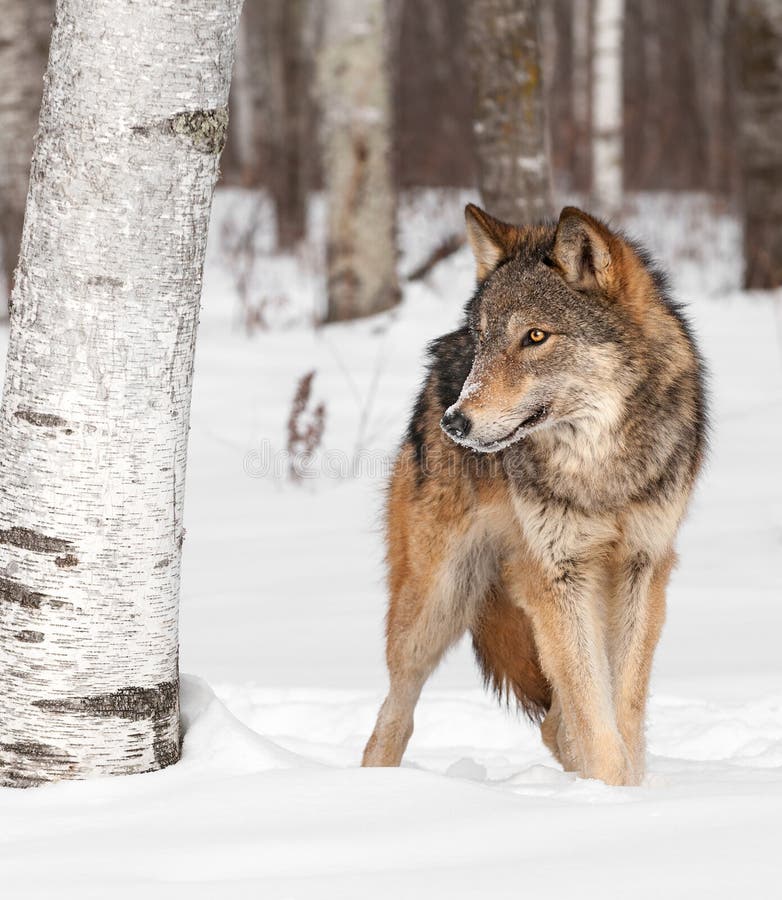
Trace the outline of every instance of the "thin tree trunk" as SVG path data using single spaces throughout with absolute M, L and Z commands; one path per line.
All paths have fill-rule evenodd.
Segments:
M 745 287 L 755 289 L 770 289 L 782 285 L 782 193 L 779 188 L 782 183 L 782 46 L 782 5 L 776 0 L 741 0 L 739 7 L 739 35 L 738 39 L 740 95 L 739 109 L 740 161 L 742 173 L 745 263 Z
M 469 31 L 472 44 L 471 55 L 475 86 L 475 113 L 474 126 L 478 160 L 479 186 L 483 204 L 491 214 L 507 221 L 518 223 L 534 221 L 552 215 L 551 174 L 547 142 L 538 27 L 538 0 L 473 0 L 469 8 Z
M 572 37 L 573 0 L 553 0 L 540 6 L 540 45 L 545 106 L 549 135 L 549 151 L 553 190 L 555 194 L 562 190 L 568 194 L 572 189 L 573 156 L 574 146 L 573 136 Z
M 263 50 L 264 12 L 268 0 L 245 0 L 241 17 L 237 46 L 235 72 L 231 89 L 231 106 L 230 143 L 237 162 L 242 184 L 256 186 L 264 176 L 263 156 L 264 138 L 263 128 L 266 121 L 266 105 L 268 101 L 267 76 Z
M 722 37 L 721 57 L 722 61 L 722 100 L 719 112 L 719 128 L 717 132 L 720 148 L 719 163 L 716 181 L 717 189 L 730 198 L 739 195 L 739 151 L 736 124 L 738 120 L 737 101 L 738 88 L 737 15 L 737 0 L 728 0 Z
M 621 207 L 623 190 L 622 57 L 624 0 L 594 0 L 594 27 L 592 126 L 592 184 L 595 202 L 599 209 L 606 214 L 616 213 Z
M 13 275 L 18 259 L 34 136 L 38 120 L 54 5 L 54 0 L 0 0 L 0 135 L 0 234 L 1 258 L 0 281 L 5 280 L 5 297 L 0 284 L 0 319 L 5 317 L 13 283 Z
M 313 81 L 312 48 L 309 34 L 314 18 L 310 0 L 263 0 L 264 11 L 262 44 L 266 65 L 265 84 L 268 91 L 264 132 L 266 181 L 274 201 L 278 249 L 286 250 L 295 247 L 306 235 L 307 200 L 310 183 L 309 161 L 313 154 L 313 105 L 310 94 Z
M 577 190 L 586 193 L 591 189 L 592 70 L 590 65 L 593 39 L 592 16 L 592 5 L 595 0 L 573 0 L 572 31 L 573 140 L 574 144 L 573 171 L 573 187 Z
M 707 5 L 707 15 L 703 38 L 705 46 L 704 54 L 707 60 L 704 73 L 700 80 L 703 101 L 708 112 L 707 120 L 708 128 L 706 153 L 709 190 L 716 194 L 729 195 L 729 181 L 725 179 L 726 170 L 725 161 L 730 157 L 733 144 L 733 128 L 726 128 L 726 109 L 729 99 L 731 69 L 728 58 L 728 32 L 733 30 L 731 0 L 712 0 Z
M 178 674 L 178 602 L 185 468 L 194 347 L 208 219 L 227 122 L 226 110 L 240 0 L 168 0 L 152 4 L 117 0 L 59 0 L 33 164 L 14 301 L 0 431 L 0 783 L 22 787 L 56 779 L 141 772 L 175 763 L 179 755 Z
M 644 85 L 641 115 L 636 123 L 635 134 L 641 145 L 640 186 L 642 190 L 660 189 L 660 171 L 665 165 L 665 149 L 663 136 L 666 132 L 666 115 L 663 86 L 665 61 L 663 47 L 661 21 L 662 11 L 655 0 L 642 0 L 640 18 Z
M 360 5 L 348 0 L 330 0 L 319 66 L 324 130 L 324 170 L 329 207 L 327 229 L 328 321 L 346 320 L 383 311 L 397 303 L 399 295 L 395 264 L 395 201 L 390 162 L 390 88 L 385 41 L 385 0 L 364 0 Z

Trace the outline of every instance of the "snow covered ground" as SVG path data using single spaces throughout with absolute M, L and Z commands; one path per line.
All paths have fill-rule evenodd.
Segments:
M 480 690 L 468 646 L 455 649 L 425 690 L 403 769 L 363 771 L 356 767 L 386 685 L 382 655 L 383 579 L 380 520 L 384 475 L 420 378 L 423 344 L 453 325 L 470 290 L 474 271 L 466 249 L 442 264 L 425 281 L 407 285 L 402 307 L 376 320 L 312 331 L 305 323 L 317 314 L 318 260 L 267 257 L 268 233 L 259 234 L 255 269 L 247 272 L 247 301 L 278 327 L 245 334 L 234 271 L 242 259 L 227 249 L 253 205 L 244 195 L 219 194 L 210 247 L 197 359 L 188 480 L 182 616 L 182 666 L 183 700 L 186 730 L 182 763 L 157 774 L 0 793 L 0 881 L 4 898 L 181 897 L 193 898 L 509 897 L 692 897 L 779 896 L 782 892 L 782 637 L 782 296 L 738 293 L 738 233 L 734 223 L 697 198 L 639 197 L 625 223 L 670 265 L 679 297 L 686 299 L 711 369 L 714 427 L 711 459 L 679 542 L 681 561 L 669 591 L 669 615 L 656 661 L 649 720 L 649 776 L 641 789 L 612 788 L 563 774 L 526 722 L 498 708 Z M 461 197 L 427 193 L 407 201 L 402 219 L 400 272 L 409 272 L 443 236 L 461 227 Z M 286 476 L 286 422 L 297 381 L 314 368 L 314 400 L 325 403 L 326 427 L 321 453 L 297 484 Z

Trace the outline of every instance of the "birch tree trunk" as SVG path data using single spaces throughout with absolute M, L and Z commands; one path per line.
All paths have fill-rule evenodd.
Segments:
M 59 0 L 33 163 L 14 302 L 0 430 L 0 784 L 28 786 L 55 779 L 142 772 L 175 763 L 179 755 L 178 676 L 178 601 L 185 467 L 194 346 L 208 218 L 227 121 L 226 110 L 240 0 Z
M 395 226 L 395 200 L 390 157 L 390 87 L 385 40 L 385 0 L 364 0 L 359 5 L 351 0 L 330 0 L 327 10 L 319 68 L 324 139 L 324 176 L 328 199 L 327 240 L 328 303 L 327 320 L 333 322 L 373 314 L 388 309 L 398 302 L 399 294 L 396 271 Z
M 5 297 L 0 297 L 0 318 L 4 318 L 13 283 L 13 275 L 18 259 L 33 142 L 38 120 L 54 5 L 54 0 L 0 0 L 0 158 L 0 243 L 2 255 L 0 277 L 4 276 L 6 287 Z
M 471 59 L 475 85 L 475 108 L 474 129 L 478 162 L 479 186 L 483 204 L 491 214 L 509 222 L 520 223 L 538 220 L 552 215 L 551 175 L 547 141 L 538 28 L 538 0 L 473 0 L 469 7 L 468 26 L 471 42 Z
M 592 155 L 593 176 L 592 181 L 595 203 L 604 214 L 614 214 L 621 208 L 623 189 L 622 56 L 624 13 L 624 0 L 594 0 L 593 50 Z
M 745 287 L 752 289 L 770 289 L 782 285 L 782 154 L 782 13 L 782 4 L 777 0 L 741 0 L 739 7 L 739 133 L 745 253 Z

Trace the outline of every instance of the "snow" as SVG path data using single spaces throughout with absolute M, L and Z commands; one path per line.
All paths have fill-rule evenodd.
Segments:
M 709 464 L 679 542 L 680 563 L 669 591 L 669 614 L 656 660 L 649 714 L 649 774 L 642 788 L 612 788 L 563 773 L 528 724 L 481 692 L 468 645 L 458 646 L 425 689 L 403 769 L 363 771 L 356 767 L 386 686 L 382 647 L 384 598 L 380 522 L 385 474 L 421 375 L 424 343 L 457 322 L 474 274 L 466 248 L 436 268 L 426 280 L 407 285 L 402 308 L 369 321 L 314 330 L 305 325 L 319 309 L 317 260 L 277 259 L 263 249 L 252 276 L 252 297 L 272 289 L 283 298 L 280 328 L 247 334 L 238 326 L 236 287 L 220 238 L 223 220 L 244 215 L 252 204 L 242 195 L 224 191 L 216 200 L 197 356 L 188 478 L 181 629 L 183 670 L 182 697 L 185 737 L 181 764 L 149 775 L 0 792 L 0 882 L 8 898 L 174 897 L 203 898 L 497 897 L 582 895 L 616 898 L 775 896 L 779 891 L 778 845 L 782 831 L 782 574 L 782 480 L 778 471 L 782 438 L 782 295 L 738 292 L 740 236 L 734 222 L 702 198 L 638 197 L 624 223 L 665 259 L 689 308 L 711 370 L 714 429 Z M 443 237 L 461 228 L 461 196 L 427 191 L 407 199 L 402 220 L 400 272 L 411 271 Z M 287 479 L 286 420 L 297 381 L 314 368 L 314 401 L 326 404 L 324 446 L 298 484 Z M 323 211 L 315 203 L 312 221 L 317 232 Z

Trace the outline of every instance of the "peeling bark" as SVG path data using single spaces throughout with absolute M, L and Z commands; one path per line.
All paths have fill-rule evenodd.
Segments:
M 537 0 L 475 0 L 470 4 L 468 17 L 475 96 L 474 128 L 478 160 L 479 186 L 483 204 L 492 215 L 513 223 L 529 223 L 552 216 L 551 171 L 547 143 L 541 59 L 538 28 L 539 10 Z
M 227 125 L 226 105 L 241 0 L 58 0 L 45 93 L 32 165 L 0 421 L 0 784 L 25 787 L 56 779 L 148 771 L 177 761 L 179 750 L 178 681 L 178 605 L 184 483 L 194 344 L 209 212 Z

